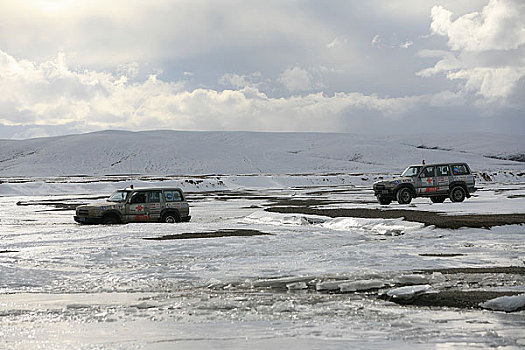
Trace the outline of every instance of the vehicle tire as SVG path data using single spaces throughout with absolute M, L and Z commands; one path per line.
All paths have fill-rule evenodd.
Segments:
M 176 223 L 180 222 L 180 218 L 178 214 L 173 212 L 169 212 L 164 214 L 163 215 L 161 221 L 164 223 Z
M 434 203 L 443 203 L 447 197 L 445 196 L 433 196 L 435 197 L 430 197 L 431 201 Z
M 119 224 L 120 222 L 119 218 L 114 215 L 106 215 L 108 216 L 104 216 L 102 220 L 102 223 L 106 225 Z
M 408 204 L 411 202 L 412 198 L 412 194 L 410 190 L 411 189 L 404 187 L 406 188 L 401 188 L 401 189 L 397 191 L 396 198 L 399 204 Z
M 449 194 L 449 197 L 452 202 L 463 202 L 466 196 L 465 190 L 460 186 L 456 186 L 452 188 Z
M 389 205 L 392 201 L 392 199 L 387 197 L 377 196 L 377 198 L 378 202 L 382 205 Z

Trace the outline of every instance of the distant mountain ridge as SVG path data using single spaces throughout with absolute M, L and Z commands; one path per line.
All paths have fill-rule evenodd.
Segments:
M 466 161 L 475 169 L 486 171 L 503 169 L 524 171 L 525 137 L 483 133 L 454 134 L 450 135 L 432 134 L 406 136 L 398 135 L 386 136 L 334 133 L 199 132 L 162 130 L 137 132 L 108 130 L 99 132 L 23 140 L 0 140 L 0 176 L 42 176 L 148 174 L 153 175 L 240 174 L 288 174 L 344 172 L 386 172 L 399 171 L 407 165 L 422 162 Z

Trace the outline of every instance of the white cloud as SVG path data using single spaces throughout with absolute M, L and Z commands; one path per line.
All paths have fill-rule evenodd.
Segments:
M 317 130 L 334 131 L 339 130 L 341 121 L 356 115 L 364 116 L 371 113 L 382 118 L 396 118 L 419 104 L 422 97 L 383 98 L 359 93 L 339 93 L 329 96 L 319 93 L 283 98 L 271 98 L 255 87 L 247 85 L 234 90 L 217 91 L 212 89 L 186 90 L 183 83 L 165 82 L 152 75 L 142 81 L 133 81 L 124 75 L 116 75 L 87 70 L 76 72 L 69 69 L 62 53 L 54 60 L 37 64 L 24 60 L 18 60 L 0 50 L 0 90 L 9 92 L 0 96 L 0 123 L 7 125 L 25 125 L 33 129 L 30 135 L 42 133 L 38 125 L 79 125 L 85 130 L 120 128 L 135 130 L 161 128 L 211 130 Z M 289 72 L 287 83 L 296 89 L 313 86 L 310 77 L 304 81 L 300 79 L 306 71 L 294 66 Z M 230 75 L 226 80 L 238 79 L 241 86 L 245 81 L 242 76 Z
M 511 97 L 518 86 L 519 81 L 525 76 L 525 67 L 502 67 L 498 68 L 476 67 L 477 68 L 459 70 L 455 72 L 451 72 L 447 75 L 449 79 L 457 79 L 465 81 L 464 89 L 468 92 L 473 92 L 486 98 L 488 102 L 494 102 L 501 99 L 505 100 L 509 97 Z
M 256 87 L 264 84 L 258 81 L 261 77 L 261 72 L 256 72 L 248 75 L 241 75 L 233 73 L 225 73 L 219 80 L 220 85 L 230 86 L 236 88 L 252 87 Z
M 524 108 L 524 101 L 515 98 L 516 94 L 523 90 L 523 80 L 525 76 L 525 22 L 525 2 L 518 0 L 490 0 L 488 4 L 479 12 L 470 13 L 453 20 L 453 13 L 440 6 L 433 7 L 431 13 L 432 18 L 431 27 L 431 33 L 448 37 L 448 44 L 451 51 L 420 51 L 420 57 L 440 57 L 439 61 L 432 67 L 421 70 L 417 74 L 423 77 L 431 77 L 443 73 L 448 80 L 460 82 L 459 91 L 465 95 L 473 95 L 477 97 L 476 104 L 493 103 L 508 107 L 519 108 Z
M 431 27 L 432 32 L 439 35 L 447 36 L 449 39 L 448 44 L 454 50 L 465 50 L 469 51 L 488 50 L 509 50 L 518 48 L 525 43 L 525 2 L 521 0 L 490 0 L 489 4 L 483 8 L 482 12 L 474 12 L 460 17 L 453 21 L 452 19 L 453 13 L 441 6 L 434 6 L 431 11 L 432 22 Z
M 371 46 L 378 49 L 387 48 L 393 49 L 396 48 L 401 48 L 406 49 L 413 45 L 413 41 L 407 40 L 403 41 L 399 41 L 396 34 L 394 34 L 388 39 L 386 39 L 380 35 L 375 35 L 373 38 L 371 42 Z
M 139 63 L 136 62 L 132 62 L 127 64 L 122 64 L 117 67 L 117 73 L 124 76 L 131 78 L 135 78 L 139 75 L 140 69 Z
M 348 43 L 348 38 L 339 36 L 325 46 L 328 47 L 326 48 L 333 49 L 346 46 Z
M 313 77 L 311 73 L 307 70 L 297 66 L 291 68 L 287 68 L 279 77 L 278 81 L 284 85 L 288 91 L 292 92 L 297 91 L 305 91 L 312 90 L 320 86 L 320 84 L 315 82 Z

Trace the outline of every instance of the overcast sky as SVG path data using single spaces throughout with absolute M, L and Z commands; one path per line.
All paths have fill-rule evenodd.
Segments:
M 246 0 L 148 0 L 102 1 L 0 0 L 0 138 L 24 138 L 86 132 L 107 129 L 147 130 L 157 129 L 202 130 L 307 131 L 370 133 L 392 133 L 489 131 L 525 135 L 525 0 L 319 0 L 315 1 L 275 0 L 256 1 Z

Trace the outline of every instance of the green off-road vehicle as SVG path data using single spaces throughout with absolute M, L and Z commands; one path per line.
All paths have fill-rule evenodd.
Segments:
M 470 197 L 472 193 L 476 190 L 474 176 L 466 163 L 442 163 L 440 164 L 422 164 L 409 166 L 398 178 L 375 182 L 373 185 L 374 192 L 380 204 L 387 205 L 391 203 L 394 199 L 400 204 L 409 204 L 413 198 L 420 197 L 429 197 L 435 203 L 443 203 L 447 197 L 453 202 L 462 202 L 466 197 Z
M 80 205 L 76 209 L 75 221 L 82 224 L 113 224 L 135 222 L 159 222 L 172 223 L 190 220 L 189 207 L 184 194 L 182 190 L 178 188 L 139 188 L 135 189 L 131 187 L 122 190 L 118 190 L 111 195 L 107 200 L 87 205 Z

